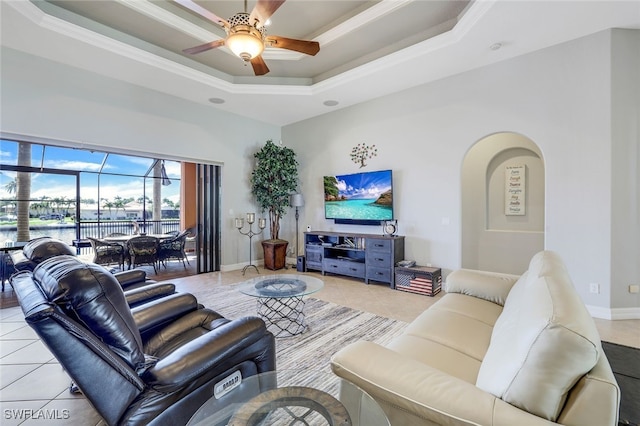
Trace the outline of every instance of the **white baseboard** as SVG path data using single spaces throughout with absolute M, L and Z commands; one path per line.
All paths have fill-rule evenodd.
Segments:
M 611 309 L 594 306 L 586 305 L 587 308 L 592 317 L 597 318 L 609 320 L 621 320 L 640 319 L 640 307 L 626 308 L 617 308 Z

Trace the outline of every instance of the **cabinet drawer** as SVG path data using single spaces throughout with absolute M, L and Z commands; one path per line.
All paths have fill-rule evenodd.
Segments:
M 368 239 L 366 242 L 366 251 L 376 251 L 391 252 L 391 245 L 392 241 L 388 239 Z
M 367 251 L 366 256 L 366 262 L 367 266 L 380 267 L 384 267 L 391 268 L 392 262 L 391 253 L 387 252 L 376 252 L 378 251 L 373 252 Z
M 391 283 L 391 268 L 383 268 L 373 267 L 367 266 L 366 271 L 366 279 L 380 282 Z
M 364 278 L 365 274 L 365 265 L 360 262 L 355 262 L 346 260 L 328 259 L 325 258 L 323 262 L 323 271 L 326 273 L 330 273 L 355 277 Z

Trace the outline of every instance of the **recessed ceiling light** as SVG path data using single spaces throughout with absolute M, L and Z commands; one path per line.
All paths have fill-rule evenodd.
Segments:
M 339 102 L 335 100 L 328 100 L 323 102 L 323 104 L 326 106 L 335 106 L 339 104 Z
M 217 98 L 213 97 L 215 98 L 210 98 L 209 101 L 210 102 L 214 104 L 221 104 L 225 103 L 225 100 L 221 98 Z

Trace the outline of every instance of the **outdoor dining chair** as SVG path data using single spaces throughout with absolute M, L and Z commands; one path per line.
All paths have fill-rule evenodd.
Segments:
M 181 260 L 185 268 L 186 266 L 185 259 L 190 266 L 188 258 L 185 251 L 185 247 L 186 239 L 189 234 L 189 230 L 185 230 L 174 237 L 173 238 L 165 239 L 159 242 L 158 255 L 158 260 L 166 267 L 166 262 L 172 259 Z
M 130 261 L 129 267 L 134 268 L 139 265 L 152 265 L 156 274 L 157 270 L 156 266 L 158 262 L 158 240 L 156 237 L 148 236 L 137 236 L 128 240 L 127 244 Z
M 96 238 L 88 237 L 88 239 L 94 251 L 93 263 L 103 265 L 118 264 L 122 270 L 124 270 L 125 252 L 125 248 L 122 244 L 115 242 L 111 242 Z

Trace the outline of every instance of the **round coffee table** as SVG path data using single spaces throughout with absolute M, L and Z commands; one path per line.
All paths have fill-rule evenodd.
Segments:
M 296 274 L 274 274 L 257 277 L 240 284 L 239 289 L 242 293 L 257 298 L 257 313 L 266 323 L 270 331 L 277 337 L 290 337 L 303 333 L 307 328 L 304 311 L 305 302 L 303 297 L 321 290 L 324 285 L 323 281 L 317 278 L 306 275 Z
M 212 396 L 190 419 L 188 426 L 220 425 L 231 426 L 305 425 L 324 426 L 389 426 L 390 424 L 384 412 L 374 399 L 357 386 L 331 373 L 321 371 L 284 370 L 277 372 L 270 372 L 256 375 L 236 381 L 235 387 L 219 400 Z M 223 403 L 223 398 L 228 398 L 229 403 Z M 270 384 L 265 391 L 265 383 Z

